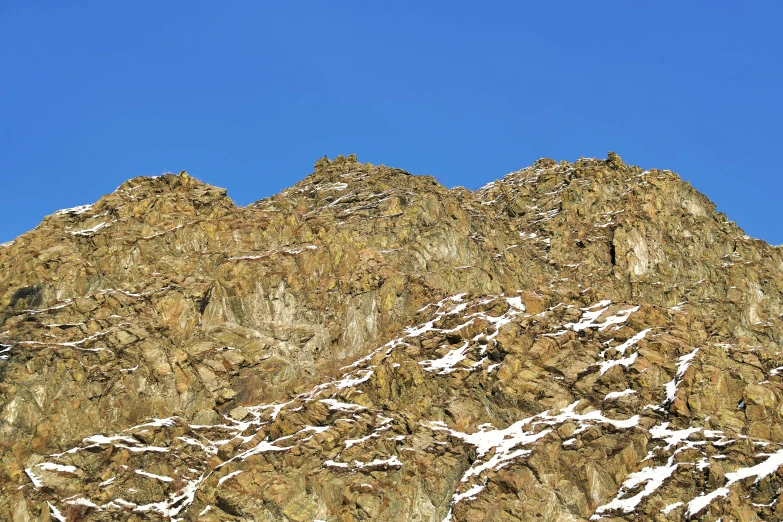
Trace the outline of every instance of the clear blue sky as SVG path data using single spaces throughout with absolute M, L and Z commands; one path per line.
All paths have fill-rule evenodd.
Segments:
M 0 242 L 32 228 L 55 209 L 93 202 L 131 176 L 186 170 L 199 179 L 227 188 L 236 203 L 245 204 L 273 194 L 306 176 L 319 156 L 357 153 L 360 160 L 396 166 L 418 174 L 432 174 L 444 185 L 474 188 L 543 157 L 572 160 L 617 152 L 630 164 L 675 170 L 714 201 L 750 235 L 783 244 L 783 179 L 780 174 L 783 131 L 783 52 L 780 35 L 782 2 L 313 2 L 199 1 L 130 2 L 1 0 L 0 5 Z

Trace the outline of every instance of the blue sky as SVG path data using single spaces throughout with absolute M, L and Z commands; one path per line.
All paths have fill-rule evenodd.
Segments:
M 629 164 L 676 170 L 749 233 L 773 244 L 783 244 L 783 180 L 778 171 L 783 140 L 783 47 L 778 36 L 783 4 L 779 2 L 347 2 L 90 2 L 2 1 L 0 7 L 0 206 L 0 242 L 13 239 L 56 209 L 93 202 L 131 176 L 186 170 L 199 179 L 227 188 L 234 201 L 243 205 L 273 194 L 306 176 L 319 156 L 357 153 L 360 160 L 391 165 L 419 174 L 433 174 L 443 185 L 475 188 L 544 157 L 572 160 L 618 152 Z

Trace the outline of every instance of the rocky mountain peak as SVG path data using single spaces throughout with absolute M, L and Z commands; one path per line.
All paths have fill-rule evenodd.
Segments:
M 622 169 L 625 165 L 619 155 L 613 152 L 608 152 L 607 163 L 611 168 L 616 169 Z
M 219 210 L 227 210 L 234 207 L 233 202 L 228 198 L 226 189 L 215 187 L 191 177 L 187 172 L 183 171 L 178 174 L 167 174 L 151 177 L 138 177 L 128 180 L 112 193 L 100 199 L 95 207 L 95 211 L 117 209 L 127 206 L 133 207 L 133 215 L 140 216 L 146 212 L 169 214 L 199 215 Z
M 193 187 L 208 186 L 204 183 L 199 181 L 192 177 L 185 171 L 182 171 L 178 174 L 168 173 L 158 176 L 139 176 L 128 180 L 118 187 L 117 191 L 127 191 L 134 190 L 141 187 L 156 193 L 172 191 L 186 191 Z
M 737 520 L 745 522 L 783 519 L 783 426 L 783 256 L 780 250 L 748 236 L 673 172 L 630 166 L 610 152 L 607 159 L 541 160 L 477 190 L 447 189 L 431 178 L 358 161 L 354 155 L 318 160 L 311 175 L 279 194 L 240 208 L 224 191 L 183 174 L 130 180 L 94 204 L 59 211 L 0 251 L 0 518 L 11 520 L 397 521 L 557 520 Z
M 358 162 L 356 154 L 351 154 L 347 156 L 339 155 L 333 160 L 331 160 L 325 156 L 317 161 L 314 166 L 314 173 L 325 176 L 334 175 L 339 176 L 345 174 L 353 168 L 361 167 L 361 163 Z
M 402 170 L 381 165 L 374 165 L 370 163 L 362 163 L 357 160 L 356 153 L 348 156 L 339 155 L 332 160 L 326 157 L 319 159 L 314 166 L 314 172 L 291 188 L 305 191 L 311 188 L 317 191 L 342 191 L 344 186 L 351 189 L 359 190 L 363 188 L 388 187 L 394 186 L 398 188 L 402 188 L 410 184 L 413 178 L 425 178 L 432 181 L 432 177 L 422 176 L 414 176 Z

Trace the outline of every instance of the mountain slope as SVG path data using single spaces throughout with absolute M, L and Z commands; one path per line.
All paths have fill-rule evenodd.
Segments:
M 475 191 L 440 187 L 433 179 L 344 157 L 318 161 L 312 174 L 280 195 L 237 208 L 222 191 L 184 174 L 130 180 L 93 205 L 59 211 L 0 251 L 0 516 L 12 520 L 582 520 L 771 520 L 783 518 L 778 504 L 783 460 L 782 398 L 783 251 L 747 236 L 675 173 L 628 166 L 612 152 L 607 160 L 582 159 L 574 163 L 544 160 Z

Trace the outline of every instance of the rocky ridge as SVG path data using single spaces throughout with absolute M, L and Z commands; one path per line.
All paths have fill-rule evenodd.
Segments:
M 0 518 L 11 520 L 272 520 L 276 521 L 443 520 L 782 520 L 783 465 L 783 251 L 747 236 L 675 173 L 628 166 L 612 152 L 606 160 L 582 159 L 573 163 L 544 159 L 475 191 L 443 188 L 431 178 L 355 161 L 355 156 L 318 160 L 311 175 L 279 195 L 237 208 L 224 192 L 184 174 L 132 179 L 94 204 L 59 211 L 0 251 Z

